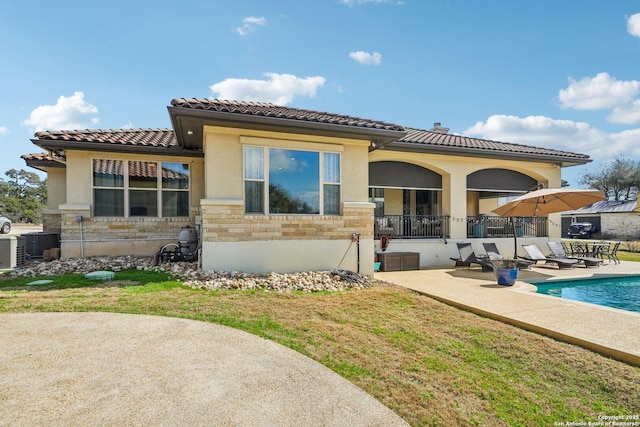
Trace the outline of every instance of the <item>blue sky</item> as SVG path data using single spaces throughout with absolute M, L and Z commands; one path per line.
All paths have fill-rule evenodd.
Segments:
M 459 0 L 296 0 L 66 1 L 26 0 L 2 3 L 0 17 L 0 173 L 12 168 L 26 168 L 19 155 L 40 150 L 30 142 L 35 131 L 86 128 L 154 128 L 171 127 L 166 107 L 174 97 L 209 97 L 273 102 L 290 106 L 377 119 L 426 130 L 439 121 L 453 133 L 590 154 L 595 162 L 585 167 L 564 168 L 562 176 L 577 188 L 579 177 L 622 154 L 640 161 L 640 4 L 635 0 L 598 1 L 594 0 Z

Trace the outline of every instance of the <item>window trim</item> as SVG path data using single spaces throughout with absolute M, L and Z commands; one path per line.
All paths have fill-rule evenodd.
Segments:
M 149 160 L 118 159 L 103 157 L 92 157 L 90 164 L 91 169 L 90 174 L 91 178 L 91 217 L 100 218 L 125 218 L 129 219 L 134 218 L 189 218 L 191 215 L 190 211 L 192 194 L 191 191 L 192 187 L 191 174 L 192 168 L 190 163 L 175 161 Z M 137 162 L 152 163 L 156 165 L 157 170 L 162 170 L 164 164 L 188 164 L 188 188 L 184 189 L 180 188 L 163 188 L 162 172 L 156 174 L 156 188 L 140 187 L 130 187 L 129 162 Z M 95 190 L 115 190 L 123 192 L 123 207 L 124 211 L 122 216 L 106 215 L 96 215 L 95 210 Z M 94 161 L 105 161 L 122 162 L 123 175 L 122 182 L 122 186 L 104 187 L 106 186 L 96 186 L 94 181 L 95 177 L 94 172 L 95 168 Z M 130 194 L 131 191 L 155 191 L 156 195 L 156 209 L 157 215 L 153 216 L 131 215 Z M 188 194 L 187 199 L 187 215 L 181 216 L 163 216 L 163 195 L 168 192 L 185 192 Z
M 297 148 L 286 146 L 243 144 L 242 152 L 243 176 L 243 195 L 244 215 L 262 215 L 266 216 L 270 215 L 281 216 L 288 215 L 311 216 L 342 216 L 343 186 L 342 180 L 343 174 L 342 149 L 333 150 L 312 148 Z M 273 213 L 269 211 L 269 149 L 293 151 L 302 151 L 318 153 L 318 171 L 319 213 Z M 262 178 L 246 178 L 247 174 L 246 152 L 247 148 L 257 148 L 262 149 L 262 157 L 263 163 Z M 263 182 L 262 207 L 262 212 L 247 212 L 247 203 L 246 182 Z M 340 207 L 340 213 L 325 213 L 324 200 L 324 193 L 325 185 L 331 185 L 339 187 Z M 326 180 L 324 174 L 324 153 L 337 154 L 339 161 L 339 178 L 337 182 L 331 182 Z

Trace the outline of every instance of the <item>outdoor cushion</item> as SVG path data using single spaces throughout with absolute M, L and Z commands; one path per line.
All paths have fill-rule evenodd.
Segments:
M 500 253 L 498 249 L 496 244 L 492 242 L 486 243 L 486 242 L 482 244 L 488 257 L 492 260 L 500 259 L 504 259 Z M 520 260 L 515 260 L 518 269 L 529 269 L 534 262 L 530 260 L 522 259 L 518 259 Z
M 555 257 L 549 257 L 545 256 L 535 244 L 531 245 L 524 245 L 522 246 L 528 255 L 529 256 L 524 259 L 528 259 L 537 263 L 537 261 L 543 261 L 557 264 L 559 269 L 566 269 L 573 268 L 576 263 L 579 261 L 574 259 L 569 258 Z
M 492 271 L 492 266 L 487 258 L 478 258 L 473 250 L 471 243 L 457 243 L 458 250 L 461 257 L 456 258 L 452 257 L 450 259 L 456 262 L 455 267 L 470 267 L 472 263 L 481 265 L 483 271 Z
M 562 247 L 562 243 L 557 241 L 549 241 L 547 243 L 554 257 L 574 259 L 578 260 L 580 262 L 584 263 L 585 267 L 599 267 L 603 260 L 603 259 L 592 257 L 581 257 L 569 256 Z

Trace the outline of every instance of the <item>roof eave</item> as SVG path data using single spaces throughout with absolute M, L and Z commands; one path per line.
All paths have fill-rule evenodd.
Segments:
M 202 150 L 192 150 L 179 147 L 160 147 L 127 145 L 104 143 L 69 141 L 31 139 L 32 143 L 46 150 L 52 151 L 65 150 L 77 150 L 103 152 L 134 153 L 141 154 L 164 155 L 169 155 L 185 157 L 204 157 Z
M 46 173 L 48 169 L 61 168 L 66 168 L 66 164 L 64 162 L 53 160 L 45 160 L 27 159 L 23 159 L 26 165 L 35 169 L 39 170 Z
M 195 148 L 202 148 L 203 137 L 202 130 L 203 126 L 207 125 L 257 130 L 292 133 L 357 139 L 371 142 L 374 149 L 379 148 L 406 135 L 405 131 L 390 130 L 326 123 L 322 123 L 284 118 L 260 116 L 169 106 L 168 109 L 173 127 L 180 146 L 188 149 Z
M 455 154 L 472 157 L 486 157 L 498 158 L 507 160 L 528 161 L 535 161 L 556 164 L 562 167 L 567 167 L 587 164 L 593 161 L 591 158 L 574 158 L 562 156 L 538 154 L 532 153 L 523 153 L 494 150 L 481 149 L 468 147 L 459 147 L 441 146 L 410 143 L 395 141 L 385 146 L 385 149 L 396 151 L 425 152 L 440 154 Z

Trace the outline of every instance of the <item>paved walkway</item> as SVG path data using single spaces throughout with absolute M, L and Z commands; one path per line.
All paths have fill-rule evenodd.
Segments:
M 640 367 L 640 314 L 535 293 L 535 287 L 520 280 L 511 288 L 497 285 L 492 272 L 483 272 L 478 268 L 450 269 L 376 273 L 375 277 L 425 294 L 450 304 L 568 342 L 580 345 Z M 540 282 L 571 277 L 592 278 L 613 275 L 640 275 L 640 263 L 624 262 L 618 265 L 608 264 L 595 268 L 576 267 L 570 270 L 560 270 L 556 267 L 548 266 L 533 267 L 530 271 L 521 271 L 520 279 Z
M 0 425 L 19 426 L 297 426 L 407 426 L 404 421 L 369 395 L 324 366 L 294 351 L 268 340 L 237 330 L 214 324 L 183 319 L 150 316 L 102 313 L 22 313 L 18 314 L 0 314 Z

